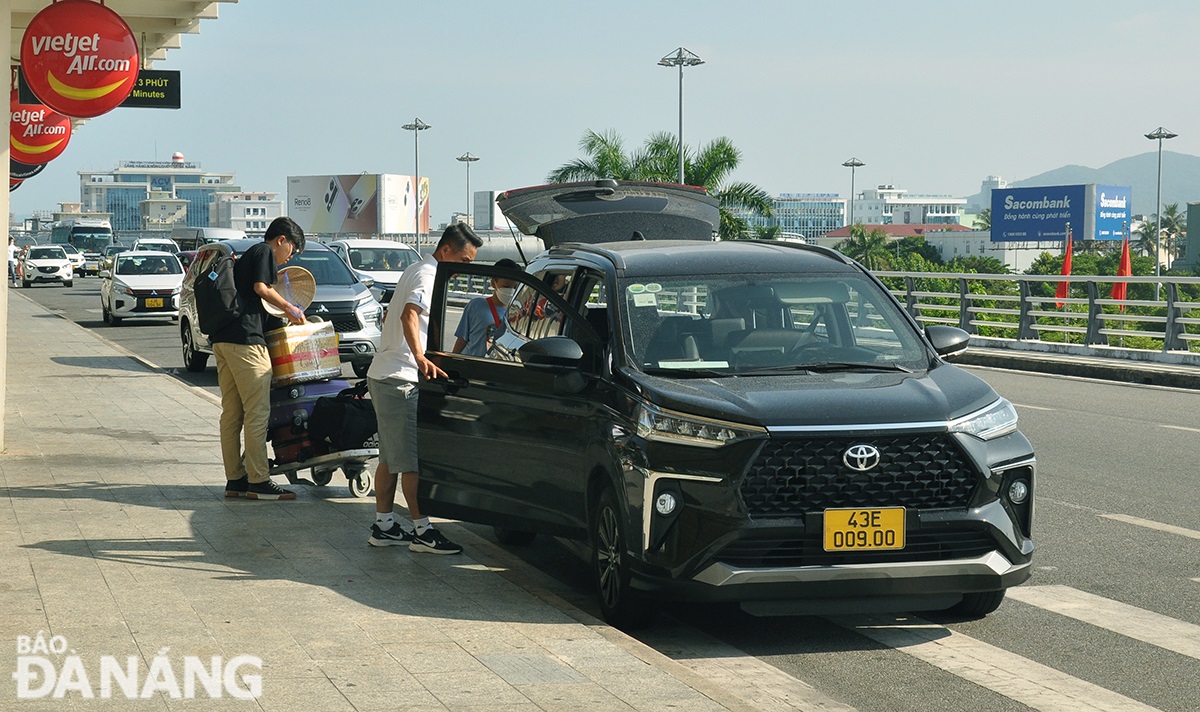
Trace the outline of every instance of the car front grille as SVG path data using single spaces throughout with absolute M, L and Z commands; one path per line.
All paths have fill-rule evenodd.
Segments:
M 42 273 L 54 273 L 59 271 L 59 267 L 55 266 L 38 266 L 38 271 Z
M 333 324 L 335 333 L 351 333 L 361 331 L 363 327 L 356 313 L 351 309 L 345 308 L 340 305 L 334 306 L 327 304 L 313 303 L 306 312 L 308 315 L 317 317 Z
M 787 539 L 757 539 L 737 541 L 719 552 L 716 560 L 738 568 L 754 568 L 822 566 L 875 563 L 897 563 L 919 561 L 939 561 L 979 557 L 995 550 L 997 545 L 981 530 L 959 530 L 911 531 L 906 533 L 905 548 L 897 550 L 824 552 L 820 533 Z
M 962 508 L 967 506 L 979 478 L 952 438 L 945 434 L 907 434 L 883 437 L 795 438 L 772 439 L 765 444 L 740 486 L 740 492 L 750 517 L 795 517 L 829 508 L 901 506 L 914 509 Z M 880 453 L 879 464 L 867 472 L 855 472 L 842 461 L 847 448 L 861 444 L 873 445 Z

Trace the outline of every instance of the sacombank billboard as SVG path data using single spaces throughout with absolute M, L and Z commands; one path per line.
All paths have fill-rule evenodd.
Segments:
M 1132 187 L 1124 186 L 1096 185 L 1094 189 L 1095 197 L 1095 240 L 1122 240 L 1130 222 L 1130 207 L 1132 199 Z
M 1068 222 L 1072 227 L 1072 231 L 1077 239 L 1084 228 L 1086 186 L 1082 185 L 993 189 L 992 194 L 991 223 L 991 240 L 999 242 L 1026 241 L 1046 241 L 1065 240 Z

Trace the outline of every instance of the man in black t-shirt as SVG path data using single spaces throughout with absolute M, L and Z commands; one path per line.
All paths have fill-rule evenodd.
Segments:
M 290 303 L 275 290 L 277 267 L 303 251 L 305 239 L 302 229 L 288 217 L 278 217 L 269 225 L 263 242 L 255 245 L 237 258 L 234 267 L 234 279 L 243 313 L 240 318 L 210 336 L 216 361 L 222 401 L 220 428 L 222 456 L 227 481 L 225 497 L 244 496 L 251 499 L 295 499 L 295 493 L 280 487 L 270 480 L 266 439 L 270 408 L 271 363 L 264 333 L 264 323 L 268 316 L 263 306 L 265 300 L 283 311 L 292 323 L 305 323 L 303 309 Z

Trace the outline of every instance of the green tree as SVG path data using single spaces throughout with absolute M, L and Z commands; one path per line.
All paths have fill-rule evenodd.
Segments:
M 945 271 L 952 272 L 986 274 L 1008 274 L 1012 271 L 999 258 L 988 256 L 972 255 L 956 257 L 946 264 Z
M 765 240 L 769 240 L 778 239 L 781 235 L 783 231 L 781 226 L 777 225 L 770 225 L 766 226 L 755 226 L 753 229 L 753 235 L 754 239 Z
M 1139 237 L 1136 239 L 1131 239 L 1131 248 L 1140 254 L 1147 255 L 1153 255 L 1155 250 L 1156 244 L 1155 234 L 1157 215 L 1151 215 L 1146 218 L 1138 229 L 1132 232 Z
M 1167 256 L 1168 264 L 1175 258 L 1181 256 L 1179 251 L 1182 246 L 1181 237 L 1186 231 L 1186 213 L 1180 211 L 1178 203 L 1164 205 L 1162 215 L 1162 236 L 1163 242 L 1167 249 Z
M 600 179 L 605 178 L 673 183 L 677 180 L 679 143 L 673 135 L 662 132 L 651 135 L 640 150 L 626 153 L 621 136 L 612 130 L 599 134 L 588 129 L 579 145 L 584 156 L 564 164 L 550 173 L 547 180 L 554 183 Z M 748 182 L 728 182 L 728 178 L 740 163 L 741 154 L 728 138 L 721 137 L 695 150 L 685 148 L 684 165 L 685 184 L 703 187 L 718 200 L 721 212 L 719 234 L 722 239 L 738 239 L 750 237 L 752 233 L 746 221 L 733 215 L 733 209 L 743 209 L 765 217 L 773 216 L 773 203 L 767 192 Z
M 924 236 L 910 236 L 892 242 L 892 250 L 901 258 L 912 255 L 920 255 L 926 262 L 936 265 L 942 265 L 942 259 L 937 248 L 928 244 Z
M 868 232 L 860 222 L 850 227 L 850 237 L 838 243 L 835 249 L 856 260 L 869 270 L 876 270 L 887 269 L 893 264 L 894 252 L 885 232 L 877 227 Z
M 979 213 L 973 223 L 972 227 L 976 230 L 981 230 L 985 231 L 991 229 L 991 208 L 984 208 Z

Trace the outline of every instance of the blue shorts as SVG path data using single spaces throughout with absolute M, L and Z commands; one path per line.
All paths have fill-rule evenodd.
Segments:
M 379 379 L 367 378 L 368 389 L 376 414 L 378 423 L 379 459 L 387 468 L 390 473 L 419 472 L 417 441 L 418 388 L 416 383 L 396 378 Z

